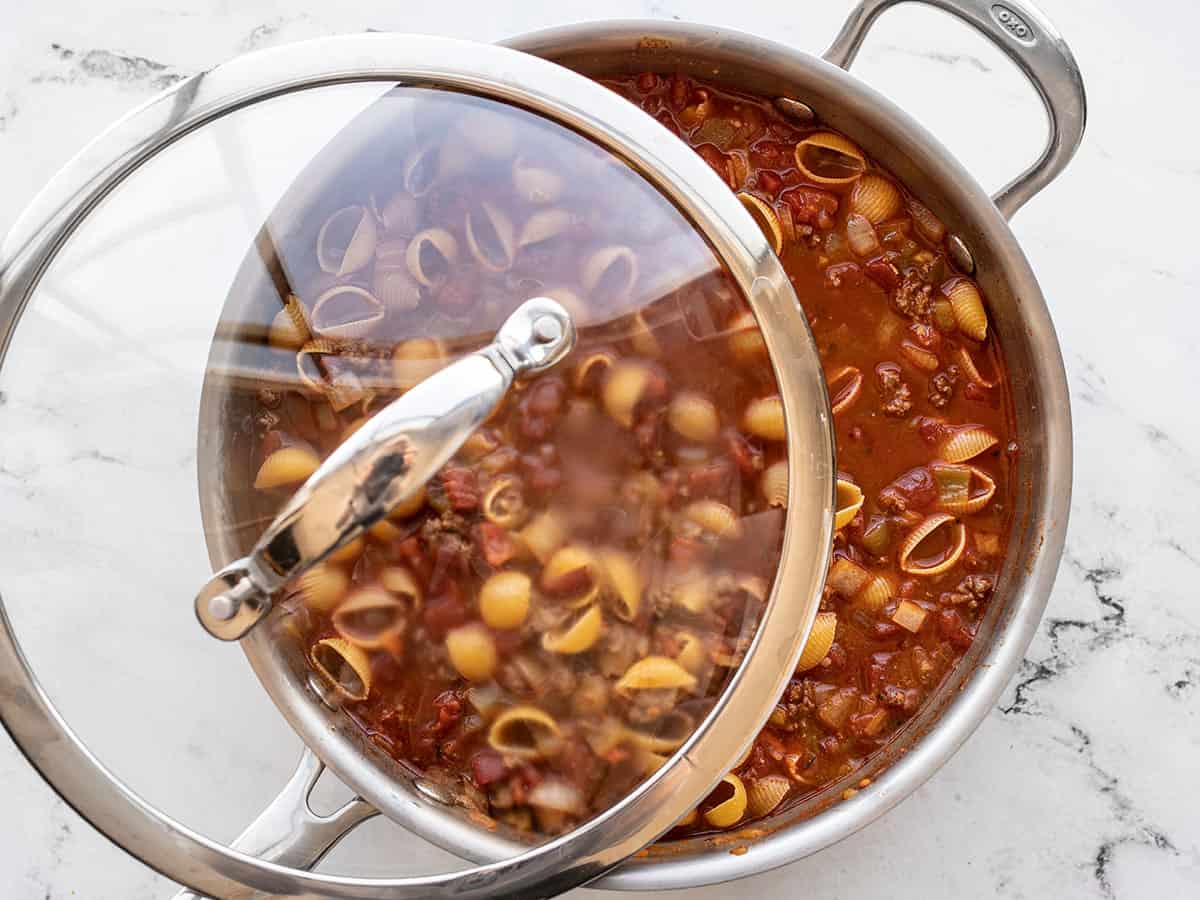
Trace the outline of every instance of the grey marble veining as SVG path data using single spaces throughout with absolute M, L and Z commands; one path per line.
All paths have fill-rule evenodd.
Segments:
M 1066 356 L 1075 420 L 1076 474 L 1067 552 L 1047 614 L 1019 674 L 984 725 L 942 771 L 889 816 L 817 857 L 732 887 L 697 890 L 697 897 L 859 897 L 1156 898 L 1200 896 L 1200 499 L 1200 416 L 1196 412 L 1200 268 L 1193 245 L 1200 187 L 1192 106 L 1200 92 L 1200 70 L 1187 37 L 1200 25 L 1197 9 L 1161 0 L 1080 4 L 1048 0 L 1042 5 L 1071 42 L 1086 76 L 1092 108 L 1088 138 L 1065 175 L 1019 213 L 1013 224 L 1047 293 Z M 138 618 L 118 608 L 122 586 L 104 583 L 120 546 L 86 505 L 125 485 L 147 516 L 196 501 L 194 496 L 138 492 L 138 485 L 195 468 L 195 458 L 182 446 L 164 455 L 133 443 L 120 423 L 93 423 L 102 440 L 37 442 L 64 418 L 86 418 L 88 399 L 56 388 L 56 360 L 106 347 L 95 396 L 111 398 L 122 373 L 154 371 L 162 392 L 128 414 L 137 427 L 186 432 L 193 424 L 171 398 L 194 384 L 176 360 L 203 358 L 200 324 L 182 322 L 170 356 L 126 358 L 122 348 L 147 337 L 116 330 L 94 298 L 64 281 L 52 311 L 36 322 L 41 352 L 21 353 L 21 391 L 0 377 L 0 584 L 51 693 L 105 760 L 147 797 L 214 837 L 231 838 L 283 782 L 300 749 L 237 654 L 195 634 L 187 595 L 169 594 Z M 701 0 L 564 0 L 556 4 L 414 4 L 117 0 L 103 4 L 10 4 L 0 36 L 0 232 L 7 228 L 42 183 L 99 129 L 155 92 L 234 54 L 317 35 L 370 29 L 423 31 L 487 40 L 545 25 L 609 16 L 683 17 L 741 28 L 815 51 L 833 36 L 849 3 L 795 4 Z M 981 40 L 930 11 L 906 7 L 884 17 L 855 70 L 922 119 L 990 187 L 998 187 L 1034 155 L 1044 126 L 1029 90 L 1001 57 Z M 0 740 L 0 789 L 10 816 L 0 847 L 0 897 L 147 900 L 171 895 L 172 885 L 111 845 L 56 799 L 6 738 Z M 328 867 L 377 874 L 449 869 L 451 858 L 376 821 L 333 854 Z M 146 534 L 151 553 L 140 585 L 199 583 L 194 529 Z M 89 596 L 80 596 L 64 568 L 95 572 Z M 181 681 L 211 685 L 181 706 L 176 700 Z

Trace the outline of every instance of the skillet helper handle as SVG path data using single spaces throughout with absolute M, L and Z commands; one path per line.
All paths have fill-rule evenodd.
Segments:
M 310 749 L 305 748 L 295 771 L 284 788 L 230 846 L 234 849 L 266 861 L 293 868 L 311 869 L 344 837 L 360 823 L 379 813 L 373 806 L 360 798 L 354 798 L 326 817 L 319 815 L 311 809 L 309 798 L 324 770 L 324 765 Z M 185 888 L 173 896 L 172 900 L 201 900 L 205 896 Z
M 1033 164 L 993 196 L 993 201 L 1006 220 L 1058 175 L 1072 158 L 1083 136 L 1086 118 L 1086 97 L 1081 74 L 1072 52 L 1056 29 L 1035 6 L 1021 0 L 915 0 L 951 14 L 979 32 L 1013 61 L 1038 92 L 1048 118 L 1049 130 L 1044 150 Z M 840 32 L 823 56 L 826 61 L 848 70 L 874 22 L 884 11 L 908 0 L 861 0 L 846 20 Z
M 212 635 L 223 640 L 239 640 L 270 611 L 273 596 L 281 587 L 357 537 L 422 488 L 496 408 L 516 378 L 546 370 L 564 357 L 574 345 L 575 332 L 569 313 L 553 299 L 538 297 L 525 301 L 502 325 L 493 343 L 435 373 L 380 411 L 326 459 L 286 504 L 248 556 L 218 571 L 195 598 L 197 620 Z

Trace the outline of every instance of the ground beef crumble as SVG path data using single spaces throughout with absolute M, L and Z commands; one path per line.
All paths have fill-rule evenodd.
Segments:
M 932 286 L 924 281 L 916 270 L 910 269 L 904 273 L 902 281 L 891 295 L 892 306 L 901 314 L 910 318 L 921 321 L 929 320 L 933 305 Z
M 952 398 L 956 381 L 954 374 L 948 371 L 939 371 L 932 376 L 929 383 L 928 400 L 936 408 L 944 408 Z
M 964 577 L 953 592 L 944 592 L 939 599 L 942 604 L 949 605 L 958 605 L 966 603 L 978 603 L 987 599 L 994 589 L 994 580 L 988 576 L 973 574 Z
M 912 408 L 911 390 L 902 377 L 899 365 L 892 362 L 886 362 L 876 366 L 876 387 L 883 402 L 881 408 L 885 414 L 898 417 L 906 415 Z

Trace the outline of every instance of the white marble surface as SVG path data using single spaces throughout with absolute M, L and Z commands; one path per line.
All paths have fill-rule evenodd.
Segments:
M 1194 585 L 1200 572 L 1200 417 L 1196 412 L 1200 268 L 1192 242 L 1200 193 L 1194 114 L 1200 71 L 1186 38 L 1200 25 L 1200 12 L 1172 1 L 1043 3 L 1072 45 L 1087 78 L 1092 110 L 1088 136 L 1068 172 L 1013 222 L 1053 309 L 1071 381 L 1076 437 L 1075 498 L 1065 561 L 1044 622 L 1018 677 L 979 731 L 938 775 L 886 818 L 817 857 L 739 885 L 693 892 L 698 897 L 870 897 L 1156 898 L 1200 896 L 1200 607 Z M 164 389 L 194 390 L 194 376 L 176 363 L 203 352 L 202 323 L 180 322 L 170 363 L 123 354 L 121 342 L 65 281 L 60 302 L 35 324 L 40 341 L 14 351 L 31 391 L 0 380 L 0 587 L 49 689 L 100 755 L 143 794 L 207 833 L 228 839 L 280 785 L 300 746 L 259 692 L 241 658 L 195 634 L 182 585 L 197 584 L 196 528 L 147 527 L 138 592 L 169 583 L 161 604 L 135 618 L 118 605 L 131 587 L 104 574 L 128 570 L 127 542 L 108 534 L 95 515 L 121 488 L 161 469 L 164 484 L 183 485 L 194 460 L 185 452 L 168 458 L 126 440 L 129 434 L 187 434 L 191 410 L 130 401 L 127 419 L 98 424 L 87 419 L 91 405 L 119 401 L 122 381 L 159 371 Z M 40 185 L 102 126 L 165 86 L 239 52 L 321 34 L 378 29 L 421 31 L 487 40 L 535 27 L 607 16 L 679 17 L 734 26 L 816 51 L 833 35 L 848 3 L 684 0 L 562 0 L 555 4 L 416 3 L 126 0 L 19 5 L 8 0 L 0 40 L 0 231 L 4 231 Z M 867 45 L 856 71 L 920 117 L 990 188 L 1000 185 L 1030 157 L 1040 139 L 1040 112 L 1020 79 L 985 42 L 931 11 L 906 7 L 887 15 Z M 171 895 L 172 885 L 111 845 L 56 799 L 6 738 L 0 738 L 0 794 L 6 811 L 0 846 L 0 897 L 144 900 Z M 450 865 L 447 856 L 374 822 L 333 857 L 331 866 L 381 873 Z M 56 391 L 55 375 L 68 357 L 97 374 L 95 399 Z M 194 517 L 194 495 L 138 497 L 146 516 L 180 508 Z M 62 420 L 88 422 L 93 440 L 72 442 Z M 86 598 L 71 580 L 80 568 L 91 574 Z

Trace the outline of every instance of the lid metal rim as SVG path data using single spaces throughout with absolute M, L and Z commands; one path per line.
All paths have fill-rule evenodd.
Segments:
M 789 516 L 777 581 L 750 652 L 713 711 L 671 761 L 616 806 L 560 838 L 479 871 L 469 886 L 458 883 L 458 873 L 423 878 L 371 879 L 315 874 L 262 862 L 203 837 L 138 798 L 89 752 L 54 708 L 22 654 L 6 611 L 0 602 L 0 708 L 7 730 L 34 766 L 77 811 L 123 848 L 172 878 L 219 896 L 245 896 L 247 887 L 292 896 L 389 897 L 448 894 L 482 897 L 503 876 L 509 888 L 562 889 L 602 873 L 667 828 L 723 775 L 725 767 L 741 753 L 768 712 L 763 697 L 775 697 L 790 673 L 816 611 L 830 546 L 833 497 L 833 439 L 828 400 L 811 336 L 784 274 L 755 224 L 707 166 L 651 119 L 605 89 L 563 68 L 506 48 L 427 36 L 374 34 L 326 38 L 245 56 L 187 81 L 131 113 L 73 159 L 22 216 L 0 251 L 0 366 L 23 308 L 45 269 L 88 212 L 147 159 L 206 122 L 281 93 L 348 80 L 430 81 L 516 103 L 576 128 L 633 162 L 699 226 L 746 290 L 763 329 L 779 382 L 790 433 L 807 453 L 789 453 L 789 502 L 792 509 L 820 510 L 821 515 Z M 778 584 L 788 582 L 806 602 L 780 603 Z M 713 729 L 720 716 L 743 726 Z M 568 844 L 575 862 L 560 872 Z M 339 760 L 326 760 L 344 778 Z

